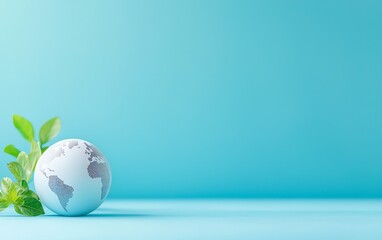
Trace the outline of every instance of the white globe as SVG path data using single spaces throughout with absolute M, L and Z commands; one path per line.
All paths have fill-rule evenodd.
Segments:
M 78 139 L 66 139 L 58 142 L 51 146 L 43 153 L 36 166 L 34 177 L 34 182 L 36 191 L 45 206 L 57 214 L 69 216 L 85 215 L 97 209 L 108 195 L 111 183 L 111 171 L 108 161 L 102 153 L 92 144 L 86 141 Z

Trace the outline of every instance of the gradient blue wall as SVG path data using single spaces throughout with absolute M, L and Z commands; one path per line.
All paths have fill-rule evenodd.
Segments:
M 382 197 L 382 1 L 93 1 L 0 1 L 0 147 L 10 143 L 25 147 L 26 145 L 12 126 L 11 117 L 13 113 L 21 114 L 39 126 L 48 118 L 57 115 L 63 119 L 63 129 L 60 138 L 83 138 L 99 146 L 111 161 L 114 180 L 110 197 Z M 12 158 L 1 153 L 0 175 L 8 174 L 4 164 Z

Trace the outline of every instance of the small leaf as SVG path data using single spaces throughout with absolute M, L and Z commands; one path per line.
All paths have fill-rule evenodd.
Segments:
M 4 198 L 7 202 L 12 203 L 16 202 L 18 198 L 18 196 L 15 185 L 11 179 L 7 177 L 4 177 L 1 182 L 1 187 L 2 193 Z
M 17 162 L 11 162 L 7 164 L 8 168 L 17 180 L 20 181 L 23 179 L 24 179 L 25 175 L 24 171 L 21 165 Z
M 15 212 L 21 215 L 23 215 L 23 212 L 22 214 L 21 210 L 18 205 L 14 205 L 14 208 Z
M 45 213 L 43 209 L 42 205 L 40 201 L 32 197 L 25 197 L 27 198 L 23 198 L 23 203 L 20 205 L 18 205 L 18 209 L 17 211 L 21 212 L 22 215 L 29 216 L 36 216 L 41 215 Z
M 9 154 L 17 158 L 20 152 L 20 150 L 19 150 L 14 146 L 11 144 L 7 145 L 4 149 L 4 152 Z
M 33 173 L 35 169 L 35 167 L 38 161 L 41 156 L 41 151 L 40 146 L 36 141 L 32 141 L 31 146 L 30 154 L 28 156 L 28 163 L 26 167 Z M 29 178 L 27 178 L 27 181 L 29 181 Z
M 0 195 L 0 211 L 2 211 L 6 209 L 10 204 L 3 196 L 1 192 Z
M 24 189 L 29 190 L 29 188 L 28 183 L 24 180 L 23 179 L 20 183 L 20 187 Z
M 25 139 L 29 141 L 29 142 L 33 142 L 31 141 L 34 140 L 34 130 L 32 124 L 26 119 L 20 116 L 15 114 L 14 116 L 13 114 L 13 121 L 14 125 L 19 131 Z
M 30 197 L 34 198 L 38 200 L 40 200 L 40 199 L 36 193 L 31 190 L 26 190 L 28 191 L 23 192 L 21 196 L 22 196 L 22 198 Z
M 39 137 L 41 145 L 45 144 L 47 142 L 57 136 L 61 129 L 61 122 L 60 118 L 56 117 L 55 117 L 45 122 L 47 123 L 44 123 L 39 132 Z
M 34 152 L 41 152 L 40 146 L 39 143 L 33 140 L 31 143 L 30 151 L 31 153 Z
M 26 192 L 30 189 L 29 188 L 28 184 L 25 180 L 21 180 L 18 185 L 16 185 L 17 192 L 19 196 L 21 196 Z
M 20 152 L 19 156 L 18 154 L 17 162 L 21 165 L 23 169 L 25 169 L 28 162 L 28 155 L 24 152 Z
M 28 182 L 32 174 L 32 167 L 33 167 L 30 162 L 29 159 L 28 155 L 24 152 L 20 152 L 20 154 L 18 156 L 17 161 L 21 166 L 24 170 L 25 176 L 26 181 Z
M 6 177 L 4 177 L 1 181 L 1 190 L 3 194 L 4 197 L 7 198 L 7 195 L 13 191 L 15 191 L 15 187 L 12 180 L 10 178 Z

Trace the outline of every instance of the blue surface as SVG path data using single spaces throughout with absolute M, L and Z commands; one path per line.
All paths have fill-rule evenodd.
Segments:
M 2 239 L 20 240 L 25 238 L 42 240 L 63 239 L 136 239 L 152 240 L 163 239 L 169 240 L 176 239 L 210 239 L 222 239 L 243 240 L 263 239 L 304 240 L 309 239 L 316 240 L 334 240 L 343 239 L 352 240 L 359 239 L 378 240 L 382 239 L 382 202 L 366 200 L 361 201 L 347 200 L 336 200 L 326 201 L 312 200 L 308 201 L 298 200 L 285 200 L 281 201 L 273 200 L 227 200 L 211 201 L 207 200 L 169 201 L 133 201 L 107 201 L 102 207 L 92 214 L 84 217 L 73 218 L 50 215 L 34 218 L 16 216 L 10 213 L 2 214 L 0 218 L 0 231 Z
M 60 138 L 82 138 L 94 143 L 109 157 L 113 170 L 112 198 L 157 197 L 382 197 L 382 113 L 381 109 L 382 95 L 382 1 L 217 1 L 212 0 L 182 1 L 38 1 L 0 1 L 0 8 L 0 147 L 10 143 L 26 147 L 11 125 L 11 115 L 18 112 L 39 126 L 50 117 L 58 115 L 63 119 L 63 130 Z M 4 164 L 0 164 L 0 177 L 8 173 Z M 1 161 L 8 161 L 12 158 L 1 155 Z

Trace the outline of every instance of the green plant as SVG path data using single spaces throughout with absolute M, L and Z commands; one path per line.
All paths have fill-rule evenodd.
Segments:
M 18 115 L 13 115 L 13 123 L 16 128 L 21 134 L 30 144 L 30 150 L 28 155 L 25 151 L 21 151 L 12 144 L 8 145 L 4 148 L 4 152 L 16 157 L 16 161 L 13 161 L 7 164 L 8 168 L 16 180 L 14 181 L 8 177 L 4 177 L 1 181 L 0 185 L 1 189 L 0 196 L 0 211 L 1 211 L 7 208 L 12 204 L 14 205 L 14 210 L 21 215 L 30 216 L 37 216 L 45 213 L 40 200 L 37 194 L 30 189 L 28 184 L 34 172 L 37 163 L 42 153 L 49 147 L 45 144 L 58 135 L 61 128 L 61 120 L 57 117 L 51 119 L 44 123 L 39 132 L 39 141 L 35 141 L 34 129 L 30 121 Z

